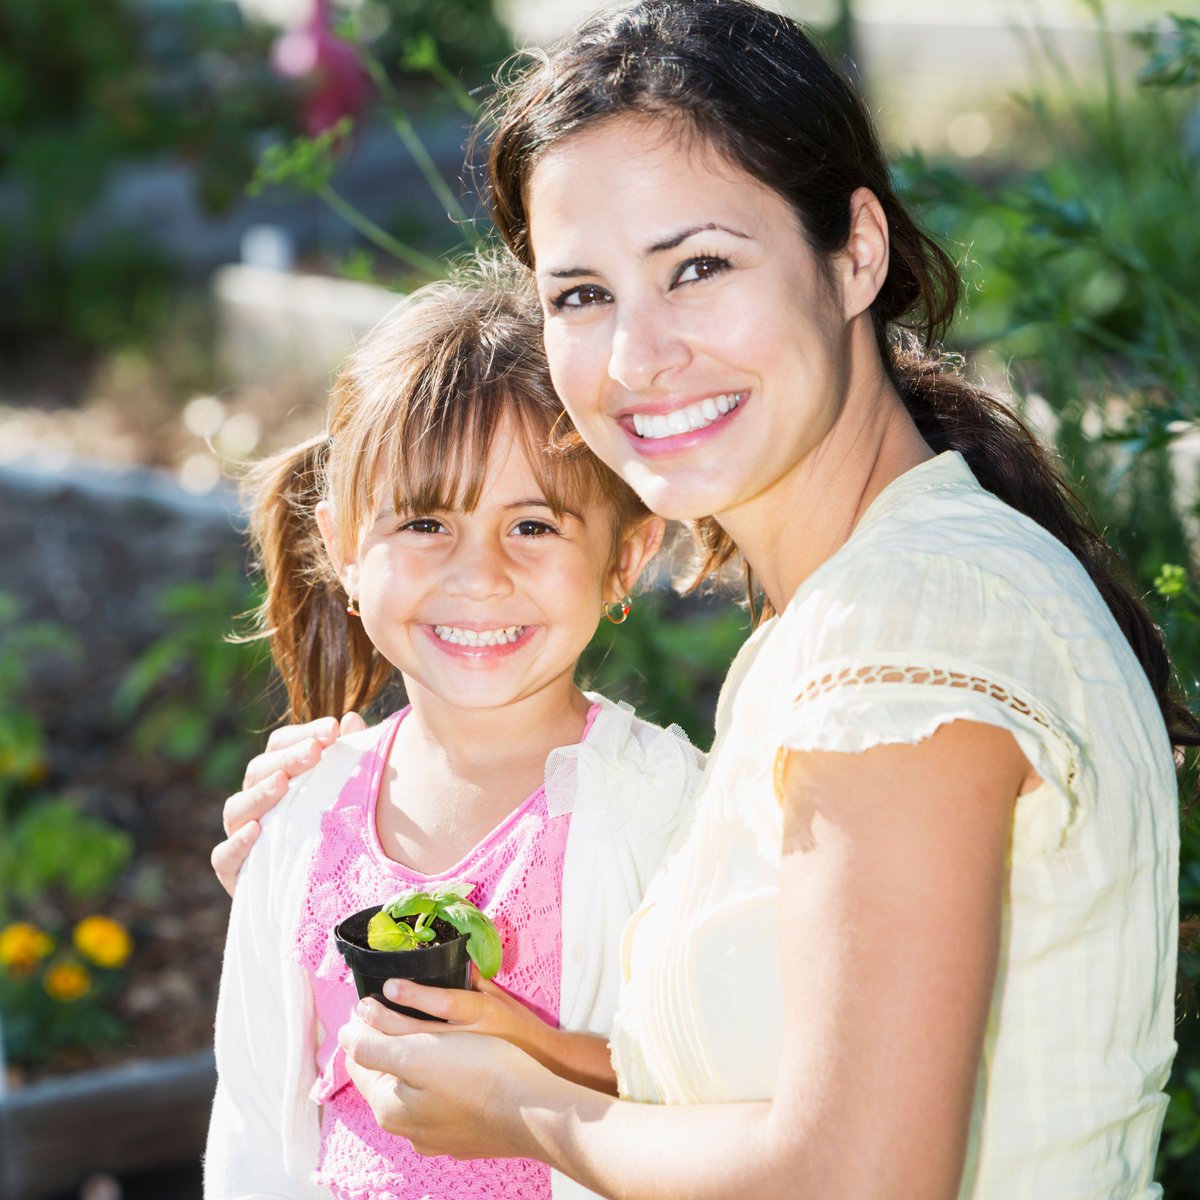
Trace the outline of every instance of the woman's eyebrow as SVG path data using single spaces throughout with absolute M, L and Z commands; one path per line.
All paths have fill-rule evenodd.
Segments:
M 662 252 L 676 248 L 689 238 L 699 233 L 717 230 L 722 231 L 739 238 L 749 240 L 751 235 L 726 225 L 714 222 L 690 226 L 672 235 L 649 246 L 642 254 L 643 258 Z
M 714 221 L 690 226 L 648 246 L 641 254 L 642 259 L 676 248 L 689 238 L 701 233 L 719 230 L 741 239 L 750 240 L 752 235 L 729 226 Z M 571 266 L 538 273 L 546 278 L 557 279 L 596 276 L 601 273 L 594 268 L 583 266 Z

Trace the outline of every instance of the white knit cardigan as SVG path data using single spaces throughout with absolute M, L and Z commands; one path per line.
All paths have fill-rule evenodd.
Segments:
M 308 973 L 293 959 L 295 930 L 322 817 L 379 734 L 375 728 L 342 738 L 326 750 L 318 767 L 295 780 L 285 798 L 263 820 L 263 834 L 240 875 L 230 917 L 216 1017 L 217 1088 L 205 1153 L 205 1200 L 272 1198 L 323 1200 L 330 1194 L 310 1181 L 319 1152 L 319 1107 L 308 1097 L 316 1077 L 317 1021 Z M 561 1028 L 609 1035 L 620 984 L 620 934 L 661 862 L 686 829 L 704 760 L 676 726 L 666 730 L 638 719 L 628 706 L 591 696 L 601 707 L 584 742 L 551 752 L 545 769 L 549 815 L 572 812 L 563 866 Z M 552 1190 L 556 1200 L 593 1194 L 555 1171 Z

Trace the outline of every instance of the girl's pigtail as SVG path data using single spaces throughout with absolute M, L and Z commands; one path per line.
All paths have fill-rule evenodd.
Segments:
M 377 696 L 391 675 L 390 665 L 375 651 L 358 618 L 346 613 L 348 600 L 336 576 L 318 529 L 314 512 L 324 493 L 329 438 L 324 432 L 284 452 L 253 465 L 243 486 L 248 500 L 250 538 L 257 565 L 265 578 L 265 594 L 257 615 L 258 636 L 267 639 L 289 697 L 289 721 L 307 721 L 323 715 L 335 715 L 367 705 Z

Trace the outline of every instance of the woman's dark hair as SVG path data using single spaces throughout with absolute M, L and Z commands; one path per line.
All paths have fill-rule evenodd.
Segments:
M 938 346 L 955 312 L 961 285 L 954 261 L 913 220 L 898 197 L 868 110 L 848 79 L 830 63 L 794 21 L 743 0 L 644 0 L 620 12 L 595 18 L 506 84 L 493 108 L 495 129 L 489 156 L 491 208 L 501 235 L 518 258 L 531 267 L 526 193 L 534 167 L 548 149 L 596 123 L 622 115 L 672 122 L 684 138 L 698 138 L 791 203 L 812 248 L 825 260 L 848 242 L 851 194 L 863 186 L 875 194 L 887 218 L 890 237 L 890 269 L 871 310 L 880 356 L 922 436 L 934 451 L 959 450 L 982 486 L 1047 529 L 1075 554 L 1102 595 L 1147 674 L 1175 745 L 1200 744 L 1200 724 L 1173 692 L 1173 674 L 1163 636 L 1124 579 L 1123 567 L 1095 529 L 1054 462 L 1011 408 L 971 385 Z M 696 523 L 694 530 L 702 559 L 697 580 L 732 560 L 737 547 L 710 517 Z

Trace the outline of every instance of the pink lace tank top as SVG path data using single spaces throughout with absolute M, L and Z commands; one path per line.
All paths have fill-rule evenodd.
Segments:
M 424 876 L 386 857 L 379 841 L 375 816 L 384 768 L 404 710 L 383 721 L 375 748 L 364 756 L 334 804 L 324 815 L 296 931 L 295 957 L 311 978 L 319 1026 L 318 1077 L 311 1097 L 322 1106 L 320 1159 L 314 1180 L 342 1200 L 475 1200 L 479 1197 L 550 1200 L 550 1169 L 541 1163 L 519 1159 L 459 1161 L 449 1157 L 421 1157 L 407 1140 L 380 1130 L 365 1100 L 350 1081 L 336 1036 L 358 1001 L 352 978 L 332 939 L 333 926 L 350 913 L 380 902 L 407 886 L 462 878 L 476 885 L 470 898 L 493 918 L 504 944 L 503 967 L 494 980 L 548 1022 L 557 1026 L 561 983 L 561 883 L 569 814 L 549 818 L 544 788 L 536 791 L 452 869 L 435 876 Z M 585 738 L 599 708 L 595 706 L 586 719 Z

